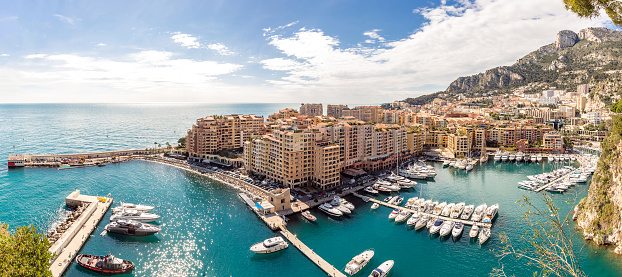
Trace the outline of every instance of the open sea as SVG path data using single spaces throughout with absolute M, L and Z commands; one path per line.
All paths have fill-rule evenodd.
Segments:
M 163 217 L 156 223 L 162 227 L 161 233 L 148 237 L 128 237 L 109 234 L 103 237 L 99 235 L 108 221 L 106 216 L 80 252 L 99 255 L 110 252 L 135 263 L 136 269 L 131 276 L 327 276 L 294 247 L 268 255 L 254 254 L 247 249 L 253 244 L 275 235 L 238 199 L 235 190 L 197 174 L 153 162 L 139 161 L 113 165 L 57 171 L 53 168 L 37 168 L 7 169 L 6 158 L 11 153 L 41 154 L 82 152 L 153 147 L 154 142 L 175 144 L 197 118 L 214 114 L 249 113 L 266 116 L 286 107 L 298 108 L 299 104 L 13 104 L 0 106 L 0 221 L 12 227 L 31 224 L 45 232 L 65 214 L 64 199 L 75 188 L 88 195 L 112 195 L 116 202 L 122 201 L 149 204 L 157 207 L 153 212 Z M 550 171 L 561 166 L 547 163 L 533 164 L 498 163 L 492 161 L 468 173 L 434 164 L 438 175 L 434 181 L 420 182 L 412 191 L 400 193 L 407 198 L 415 196 L 450 202 L 501 204 L 493 229 L 493 237 L 483 246 L 469 240 L 467 232 L 458 240 L 430 237 L 427 231 L 415 231 L 387 219 L 391 209 L 382 207 L 375 211 L 370 210 L 371 204 L 351 196 L 346 198 L 357 207 L 351 216 L 336 220 L 315 209 L 310 211 L 319 218 L 316 223 L 309 223 L 299 215 L 291 215 L 287 228 L 326 260 L 340 269 L 354 256 L 371 247 L 377 252 L 372 261 L 358 276 L 367 276 L 373 268 L 386 260 L 392 259 L 396 263 L 390 276 L 488 276 L 492 269 L 503 265 L 508 276 L 532 276 L 537 269 L 526 265 L 526 261 L 509 258 L 501 260 L 493 253 L 503 246 L 498 236 L 503 231 L 520 247 L 520 236 L 528 229 L 521 219 L 525 209 L 514 202 L 527 194 L 535 203 L 542 198 L 539 194 L 518 189 L 516 182 L 526 180 L 526 176 Z M 589 276 L 622 276 L 622 259 L 611 253 L 613 248 L 585 244 L 577 230 L 569 228 L 580 256 L 581 266 Z M 587 195 L 588 183 L 563 194 L 556 194 L 556 202 L 564 214 L 574 207 L 563 202 Z M 99 276 L 73 263 L 64 276 Z

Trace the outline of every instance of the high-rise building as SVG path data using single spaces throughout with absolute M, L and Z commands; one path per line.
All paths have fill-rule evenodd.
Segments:
M 564 143 L 563 138 L 560 134 L 556 133 L 548 133 L 544 135 L 543 140 L 543 146 L 542 148 L 552 153 L 563 153 L 564 151 Z
M 314 103 L 310 104 L 308 103 L 306 104 L 302 103 L 300 109 L 300 113 L 301 115 L 312 116 L 318 116 L 323 115 L 323 108 L 322 104 L 318 104 Z
M 222 150 L 238 148 L 243 147 L 243 143 L 244 139 L 256 135 L 265 133 L 264 118 L 256 115 L 242 115 L 232 114 L 234 115 L 216 116 L 211 116 L 197 119 L 197 122 L 187 131 L 186 142 L 186 147 L 190 156 L 195 157 L 204 158 L 206 154 L 213 154 Z
M 589 84 L 582 84 L 577 86 L 577 92 L 582 95 L 584 95 L 584 96 L 588 94 L 590 89 L 589 88 Z
M 377 123 L 382 122 L 382 117 L 383 109 L 379 106 L 358 106 L 353 109 L 345 110 L 342 111 L 342 116 L 344 117 L 351 116 L 357 119 L 362 121 L 367 122 Z
M 349 109 L 347 105 L 327 105 L 327 116 L 330 117 L 339 118 L 343 117 L 343 111 Z
M 580 94 L 576 96 L 576 107 L 579 111 L 583 111 L 585 109 L 587 101 L 587 97 L 582 94 Z

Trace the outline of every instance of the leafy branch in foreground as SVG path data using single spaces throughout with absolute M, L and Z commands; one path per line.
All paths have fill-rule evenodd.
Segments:
M 35 226 L 20 226 L 13 232 L 10 231 L 7 224 L 0 223 L 0 276 L 52 276 L 49 268 L 52 255 L 48 250 L 51 244 L 43 234 L 37 232 Z
M 563 219 L 559 213 L 559 208 L 556 207 L 550 194 L 545 193 L 543 197 L 545 207 L 537 207 L 528 196 L 523 196 L 523 199 L 516 202 L 522 207 L 528 207 L 527 211 L 523 213 L 523 221 L 529 226 L 525 234 L 521 236 L 521 241 L 527 245 L 523 247 L 515 246 L 510 239 L 505 233 L 500 234 L 501 239 L 504 246 L 494 254 L 501 260 L 506 257 L 510 256 L 519 259 L 527 260 L 527 265 L 537 267 L 538 271 L 534 272 L 534 276 L 556 276 L 565 277 L 569 276 L 576 277 L 586 276 L 582 270 L 578 260 L 578 256 L 574 249 L 572 239 L 567 235 L 565 231 L 570 223 L 570 212 Z M 490 276 L 507 276 L 502 266 L 494 269 Z M 568 199 L 566 203 L 572 203 Z

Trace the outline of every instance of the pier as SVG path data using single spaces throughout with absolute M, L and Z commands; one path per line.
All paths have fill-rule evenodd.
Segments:
M 284 226 L 280 226 L 281 231 L 280 232 L 284 237 L 290 241 L 292 245 L 293 245 L 320 268 L 328 274 L 328 276 L 337 277 L 346 277 L 346 275 L 332 265 L 327 262 L 311 249 L 308 247 L 297 238 L 297 236 L 288 231 Z
M 444 220 L 448 220 L 456 222 L 460 222 L 465 225 L 476 225 L 480 227 L 488 228 L 492 228 L 492 223 L 488 223 L 476 222 L 468 220 L 464 220 L 457 218 L 452 218 L 444 216 L 436 215 L 430 214 L 432 213 L 419 212 L 412 209 L 407 208 L 391 204 L 378 200 L 368 197 L 364 196 L 354 193 L 353 195 L 365 200 L 371 201 L 390 208 L 395 209 L 399 209 L 408 211 L 412 213 L 418 212 L 417 213 L 434 217 L 440 218 Z
M 57 257 L 51 263 L 50 269 L 53 277 L 59 277 L 64 273 L 84 244 L 88 239 L 112 204 L 113 198 L 82 195 L 78 189 L 66 197 L 66 205 L 72 207 L 78 206 L 86 203 L 88 206 L 80 216 L 62 235 L 48 250 Z

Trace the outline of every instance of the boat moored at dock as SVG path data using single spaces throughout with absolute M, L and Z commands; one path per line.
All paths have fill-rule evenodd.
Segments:
M 346 266 L 344 271 L 348 274 L 350 275 L 354 275 L 356 274 L 367 265 L 374 255 L 374 251 L 370 249 L 365 251 L 354 257 L 353 258 Z
M 111 254 L 104 256 L 100 256 L 84 254 L 81 254 L 76 257 L 76 262 L 81 266 L 87 269 L 106 275 L 122 274 L 126 274 L 132 272 L 135 268 L 134 263 L 130 261 L 121 259 L 116 257 Z
M 373 270 L 369 277 L 384 277 L 388 275 L 392 268 L 394 264 L 394 261 L 392 260 L 388 260 L 381 264 L 380 266 Z
M 149 224 L 145 224 L 137 221 L 120 219 L 121 220 L 114 221 L 106 225 L 104 229 L 108 232 L 113 233 L 125 235 L 136 236 L 143 236 L 152 235 L 157 233 L 162 230 L 160 227 Z
M 257 253 L 264 254 L 271 253 L 285 249 L 288 247 L 288 244 L 282 237 L 278 236 L 276 237 L 270 238 L 258 243 L 257 243 L 250 247 L 250 251 Z

